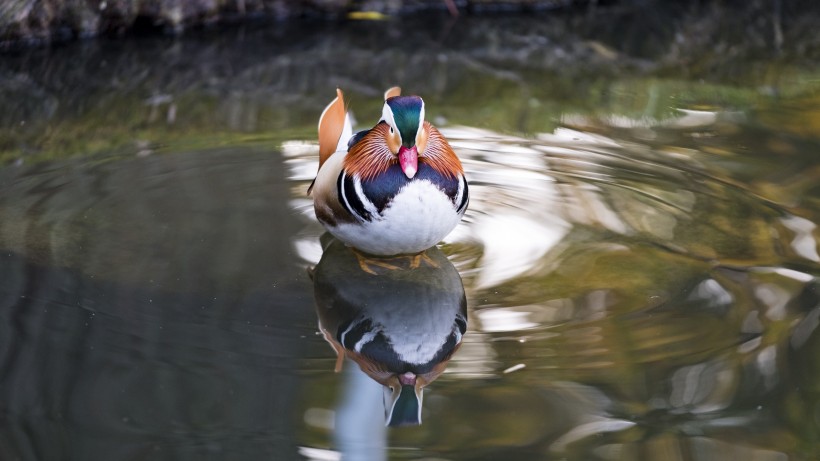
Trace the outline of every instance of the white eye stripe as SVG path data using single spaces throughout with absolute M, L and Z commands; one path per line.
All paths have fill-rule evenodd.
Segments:
M 417 133 L 421 133 L 425 117 L 425 104 L 423 100 L 421 100 L 421 107 L 419 117 L 419 124 Z
M 386 102 L 383 107 L 382 118 L 381 116 L 381 121 L 385 121 L 389 126 L 391 131 L 391 134 L 397 131 L 395 121 L 392 110 Z M 401 135 L 399 132 L 399 137 L 401 140 Z

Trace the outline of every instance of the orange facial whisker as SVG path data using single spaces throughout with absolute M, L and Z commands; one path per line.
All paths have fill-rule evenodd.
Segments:
M 452 148 L 441 133 L 433 126 L 428 122 L 425 121 L 423 127 L 425 134 L 419 137 L 427 142 L 423 154 L 419 157 L 419 161 L 426 163 L 439 173 L 446 176 L 455 177 L 463 173 L 463 168 L 461 163 Z
M 371 179 L 387 170 L 391 164 L 398 162 L 396 157 L 390 150 L 386 142 L 389 128 L 386 124 L 379 124 L 368 132 L 363 138 L 350 149 L 344 161 L 344 169 L 349 174 L 358 174 L 363 180 Z
M 344 162 L 344 169 L 350 174 L 357 174 L 364 180 L 371 179 L 386 171 L 393 164 L 398 162 L 396 155 L 392 153 L 388 145 L 389 133 L 389 127 L 382 123 L 373 128 L 356 144 L 349 151 Z M 425 121 L 422 128 L 423 132 L 417 137 L 419 154 L 418 161 L 427 164 L 439 173 L 446 176 L 455 177 L 463 173 L 462 165 L 452 148 L 441 133 L 429 123 Z

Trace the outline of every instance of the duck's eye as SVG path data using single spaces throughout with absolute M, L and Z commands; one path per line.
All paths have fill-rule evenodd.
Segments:
M 394 130 L 392 126 L 390 126 L 390 134 L 393 134 L 394 132 Z

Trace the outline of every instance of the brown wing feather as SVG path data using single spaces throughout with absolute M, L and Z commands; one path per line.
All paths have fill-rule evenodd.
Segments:
M 320 156 L 319 168 L 335 151 L 344 128 L 345 118 L 346 114 L 344 106 L 344 100 L 342 91 L 337 88 L 337 97 L 327 105 L 319 119 L 318 132 Z
M 320 327 L 324 338 L 331 346 L 337 355 L 334 370 L 337 373 L 342 370 L 345 354 L 345 349 L 324 327 Z

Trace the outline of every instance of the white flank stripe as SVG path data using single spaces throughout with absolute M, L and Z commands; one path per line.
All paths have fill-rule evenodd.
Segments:
M 457 195 L 454 206 L 457 208 L 460 205 L 463 198 L 466 178 L 462 175 L 460 175 L 459 180 L 459 186 Z
M 350 214 L 360 221 L 364 219 L 363 217 L 359 216 L 355 209 L 351 206 L 346 196 L 346 190 L 344 184 L 345 175 L 341 175 L 337 181 L 337 186 L 339 191 L 341 195 L 340 199 L 341 199 L 346 210 L 350 212 Z M 338 182 L 341 181 L 341 187 L 338 187 L 339 186 Z
M 354 351 L 361 353 L 361 349 L 362 349 L 364 345 L 371 341 L 376 337 L 376 333 L 372 331 L 368 331 L 368 332 L 364 334 L 360 340 L 354 346 Z
M 376 207 L 368 198 L 365 194 L 362 187 L 360 178 L 358 176 L 353 178 L 354 184 L 354 189 L 358 197 L 364 206 L 367 211 L 375 218 L 380 216 Z

